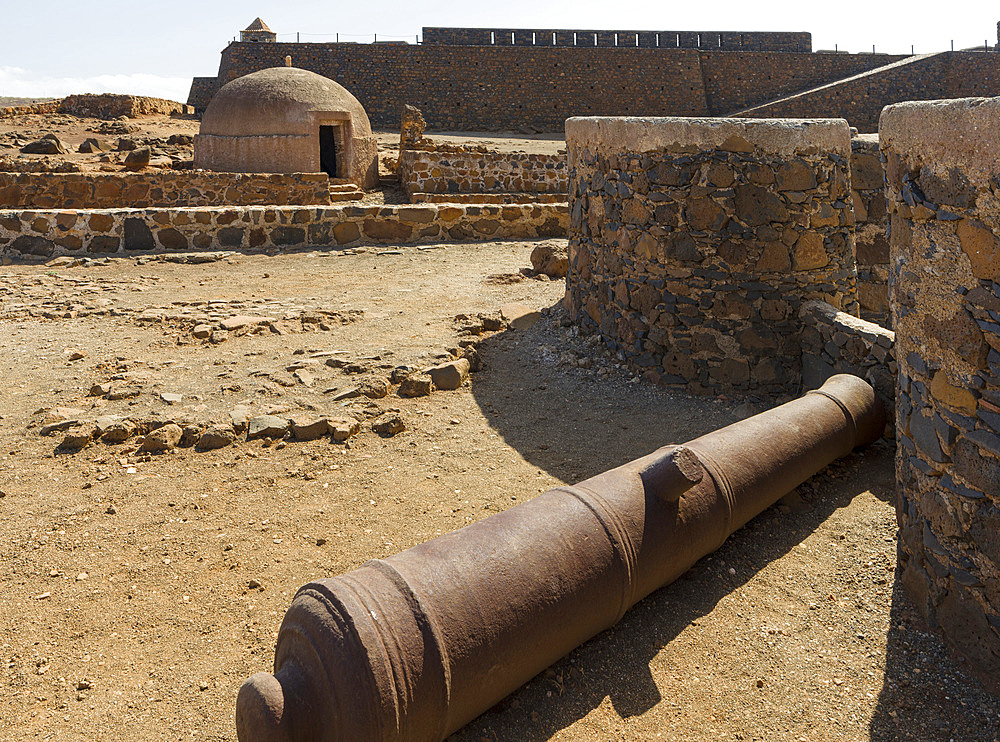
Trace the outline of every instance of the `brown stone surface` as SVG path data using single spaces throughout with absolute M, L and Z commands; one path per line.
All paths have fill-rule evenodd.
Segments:
M 160 170 L 126 174 L 73 173 L 69 174 L 37 173 L 0 173 L 0 209 L 40 207 L 43 199 L 52 208 L 76 209 L 161 208 L 237 205 L 322 205 L 330 203 L 328 178 L 321 174 L 270 174 L 262 175 Z
M 994 192 L 999 165 L 992 144 L 1000 117 L 1000 101 L 969 99 L 888 107 L 882 116 L 881 133 L 891 225 L 892 302 L 900 367 L 897 412 L 899 498 L 897 502 L 902 557 L 908 577 L 906 586 L 925 616 L 995 692 L 1000 633 L 994 617 L 1000 614 L 1000 595 L 993 586 L 1000 580 L 1000 560 L 995 532 L 1000 476 L 1000 345 L 997 207 Z
M 963 251 L 970 260 L 973 274 L 978 278 L 996 281 L 1000 279 L 1000 242 L 995 234 L 987 227 L 977 220 L 965 219 L 960 222 L 957 228 L 957 234 Z
M 178 209 L 152 209 L 136 212 L 113 210 L 80 213 L 64 211 L 0 211 L 0 255 L 96 252 L 161 248 L 175 250 L 290 248 L 302 246 L 473 241 L 491 238 L 535 239 L 565 235 L 568 216 L 566 204 L 466 205 L 439 205 L 413 206 L 257 207 Z
M 570 159 L 570 240 L 566 306 L 584 331 L 597 333 L 647 378 L 705 393 L 766 389 L 779 394 L 798 390 L 802 376 L 799 345 L 801 303 L 810 299 L 834 302 L 840 310 L 857 311 L 853 218 L 847 197 L 849 134 L 843 121 L 791 121 L 757 122 L 695 119 L 583 118 L 566 122 Z

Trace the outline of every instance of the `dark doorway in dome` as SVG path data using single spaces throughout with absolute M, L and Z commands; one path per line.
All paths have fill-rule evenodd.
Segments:
M 338 177 L 338 151 L 336 129 L 341 127 L 333 126 L 319 126 L 319 133 L 320 163 L 320 170 L 326 173 L 333 178 Z

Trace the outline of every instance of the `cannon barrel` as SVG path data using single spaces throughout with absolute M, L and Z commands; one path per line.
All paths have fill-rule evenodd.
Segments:
M 277 639 L 274 674 L 256 673 L 244 683 L 237 698 L 236 723 L 240 742 L 440 742 L 580 644 L 616 623 L 628 608 L 658 588 L 674 580 L 746 522 L 834 460 L 883 435 L 885 414 L 871 387 L 859 378 L 840 374 L 802 397 L 679 446 L 669 446 L 573 486 L 557 487 L 525 503 L 392 556 L 370 561 L 347 574 L 310 583 L 299 589 L 284 618 Z

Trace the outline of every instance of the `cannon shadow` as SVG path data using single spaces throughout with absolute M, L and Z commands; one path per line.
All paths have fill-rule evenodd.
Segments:
M 613 468 L 672 443 L 682 443 L 741 419 L 734 411 L 737 402 L 720 401 L 654 386 L 646 382 L 630 383 L 625 369 L 615 369 L 605 378 L 600 378 L 595 369 L 570 368 L 558 362 L 559 353 L 574 350 L 586 358 L 598 352 L 578 338 L 568 340 L 556 317 L 562 312 L 555 312 L 526 331 L 507 330 L 487 338 L 478 346 L 485 370 L 473 378 L 472 395 L 497 433 L 529 462 L 566 482 L 575 482 Z M 755 406 L 761 411 L 775 405 L 757 399 Z
M 454 742 L 489 739 L 499 742 L 541 742 L 582 718 L 609 699 L 621 718 L 638 716 L 663 701 L 650 665 L 654 657 L 692 623 L 712 612 L 718 602 L 748 581 L 771 562 L 785 555 L 838 509 L 847 506 L 856 495 L 868 490 L 887 503 L 891 499 L 892 454 L 887 446 L 851 456 L 847 465 L 860 468 L 848 483 L 824 488 L 824 495 L 809 506 L 781 515 L 772 507 L 735 534 L 718 551 L 696 563 L 683 577 L 640 602 L 613 628 L 595 637 L 450 738 Z M 637 458 L 668 443 L 681 443 L 738 420 L 735 401 L 721 402 L 625 381 L 616 371 L 609 380 L 599 380 L 592 371 L 565 368 L 552 361 L 566 344 L 565 334 L 552 319 L 545 319 L 529 331 L 499 333 L 479 346 L 487 370 L 473 381 L 473 395 L 499 434 L 528 461 L 563 481 L 578 481 Z M 719 576 L 717 561 L 740 565 L 739 576 Z M 758 411 L 774 405 L 757 400 Z M 568 675 L 577 678 L 573 683 L 562 683 Z

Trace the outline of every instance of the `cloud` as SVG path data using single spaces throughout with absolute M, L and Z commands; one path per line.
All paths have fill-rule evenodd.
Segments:
M 33 74 L 30 70 L 0 65 L 0 96 L 48 98 L 63 97 L 70 94 L 93 93 L 119 93 L 164 98 L 181 102 L 186 101 L 191 82 L 190 78 L 165 76 L 143 73 L 98 75 L 89 77 L 56 77 Z

